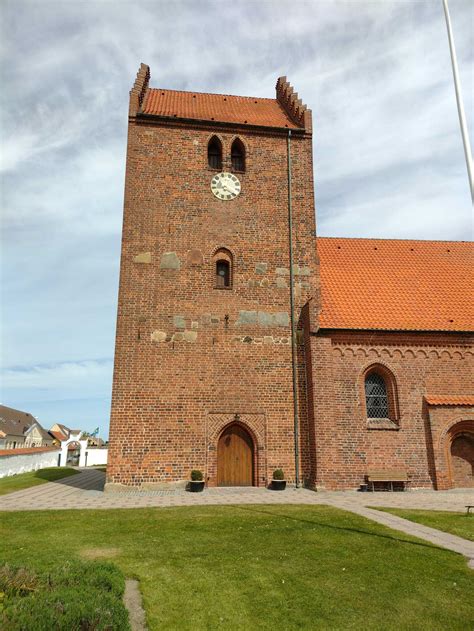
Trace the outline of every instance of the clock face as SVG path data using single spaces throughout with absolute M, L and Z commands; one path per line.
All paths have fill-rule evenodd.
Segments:
M 234 174 L 227 172 L 221 172 L 213 177 L 211 181 L 211 191 L 218 199 L 228 201 L 226 200 L 231 200 L 238 196 L 241 190 L 240 180 Z

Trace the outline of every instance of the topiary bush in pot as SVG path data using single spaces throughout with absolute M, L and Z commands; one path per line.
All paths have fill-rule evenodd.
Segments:
M 204 488 L 205 484 L 202 471 L 198 470 L 191 470 L 191 481 L 188 489 L 192 492 L 202 492 Z
M 274 469 L 273 476 L 271 487 L 274 490 L 284 490 L 286 487 L 286 481 L 284 473 L 282 469 L 280 468 L 279 468 L 275 470 Z

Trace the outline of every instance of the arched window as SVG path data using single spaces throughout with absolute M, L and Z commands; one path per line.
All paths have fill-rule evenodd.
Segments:
M 385 379 L 378 372 L 371 372 L 365 376 L 365 392 L 366 400 L 367 418 L 389 418 L 389 403 Z
M 245 171 L 245 149 L 243 143 L 239 139 L 235 139 L 233 143 L 231 149 L 231 161 L 233 170 L 242 172 Z
M 225 260 L 218 260 L 216 263 L 216 286 L 221 288 L 226 287 L 230 287 L 230 263 Z
M 232 289 L 233 273 L 233 258 L 231 252 L 224 248 L 221 248 L 216 251 L 213 257 L 215 269 L 215 288 L 220 289 Z
M 208 144 L 208 165 L 213 169 L 222 170 L 222 146 L 220 140 L 214 135 L 210 140 Z

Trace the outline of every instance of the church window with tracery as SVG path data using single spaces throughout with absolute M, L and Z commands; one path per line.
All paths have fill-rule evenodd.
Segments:
M 389 418 L 389 406 L 386 383 L 383 377 L 376 372 L 370 372 L 365 379 L 365 390 L 367 414 L 367 418 Z

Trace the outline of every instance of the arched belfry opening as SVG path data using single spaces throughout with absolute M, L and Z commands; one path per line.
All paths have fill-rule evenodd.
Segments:
M 208 164 L 210 168 L 218 170 L 222 170 L 222 145 L 219 139 L 215 135 L 209 140 L 208 147 Z
M 217 451 L 217 486 L 253 486 L 255 483 L 255 473 L 254 462 L 255 448 L 253 439 L 249 432 L 239 423 L 233 423 L 225 428 L 219 437 Z
M 232 144 L 231 151 L 231 162 L 233 171 L 244 172 L 245 170 L 245 148 L 241 140 L 237 138 Z

